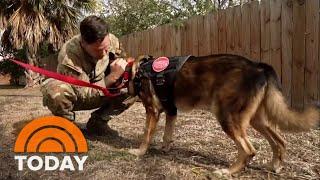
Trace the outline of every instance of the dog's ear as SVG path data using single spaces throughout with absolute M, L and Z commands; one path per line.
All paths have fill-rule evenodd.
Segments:
M 151 56 L 144 55 L 142 55 L 135 58 L 135 60 L 132 65 L 131 72 L 131 78 L 128 83 L 128 93 L 132 96 L 138 95 L 136 93 L 135 87 L 136 88 L 134 80 L 138 71 L 139 68 L 141 64 L 148 61 L 150 57 Z
M 136 76 L 135 75 L 135 74 L 140 66 L 142 64 L 151 60 L 153 60 L 153 56 L 147 55 L 141 55 L 137 57 L 134 62 L 132 68 L 132 73 L 133 73 L 132 77 Z
M 149 55 L 142 55 L 138 57 L 137 60 L 138 62 L 143 63 L 147 62 L 148 61 L 153 59 L 153 57 Z
M 133 63 L 132 68 L 132 78 L 134 78 L 136 73 L 137 73 L 138 69 L 142 63 L 146 62 L 147 61 L 148 61 L 149 56 L 143 55 L 141 55 L 137 57 Z
M 148 56 L 148 60 L 153 60 L 155 58 L 151 55 L 146 55 Z

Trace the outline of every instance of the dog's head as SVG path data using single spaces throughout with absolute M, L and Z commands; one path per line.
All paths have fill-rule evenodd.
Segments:
M 152 59 L 152 56 L 144 55 L 142 55 L 135 59 L 135 60 L 132 65 L 131 73 L 131 77 L 128 83 L 128 93 L 133 96 L 138 95 L 140 89 L 141 84 L 140 86 L 141 81 L 140 73 L 139 69 L 141 65 L 142 64 Z

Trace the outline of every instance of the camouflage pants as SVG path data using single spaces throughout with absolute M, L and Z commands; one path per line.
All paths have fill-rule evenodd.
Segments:
M 72 121 L 75 120 L 74 111 L 85 110 L 89 110 L 99 108 L 91 114 L 91 117 L 97 117 L 102 120 L 107 121 L 109 120 L 111 115 L 117 115 L 119 114 L 131 106 L 135 102 L 127 94 L 123 94 L 119 96 L 110 98 L 103 96 L 102 92 L 95 90 L 91 88 L 81 87 L 77 87 L 51 78 L 48 79 L 42 84 L 41 91 L 43 95 L 43 105 L 48 107 L 48 108 L 52 113 L 54 115 L 63 117 L 68 119 Z M 95 84 L 102 86 L 104 86 L 104 82 L 100 81 Z

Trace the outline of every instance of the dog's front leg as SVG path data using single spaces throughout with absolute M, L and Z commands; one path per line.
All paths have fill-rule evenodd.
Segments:
M 143 156 L 146 152 L 147 151 L 153 136 L 159 119 L 159 111 L 155 109 L 150 107 L 151 108 L 147 108 L 146 113 L 147 118 L 146 119 L 146 126 L 145 128 L 143 141 L 141 144 L 139 149 L 132 149 L 128 152 L 137 156 Z
M 168 152 L 170 150 L 170 146 L 173 141 L 173 137 L 174 129 L 176 118 L 178 116 L 172 116 L 166 115 L 166 122 L 164 134 L 163 139 L 163 143 L 161 148 L 166 152 Z

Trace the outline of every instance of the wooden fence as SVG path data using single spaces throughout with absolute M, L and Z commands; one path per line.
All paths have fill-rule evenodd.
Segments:
M 314 101 L 320 101 L 320 75 L 319 71 L 320 67 L 319 43 L 320 39 L 320 22 L 319 18 L 320 10 L 319 0 L 262 0 L 260 1 L 254 1 L 243 5 L 212 13 L 205 16 L 196 16 L 184 22 L 182 26 L 176 26 L 168 24 L 148 30 L 127 35 L 119 38 L 124 47 L 130 55 L 135 56 L 143 54 L 149 54 L 155 56 L 167 56 L 186 55 L 191 54 L 197 56 L 201 56 L 220 53 L 229 53 L 241 55 L 250 58 L 255 61 L 264 62 L 273 65 L 281 80 L 284 93 L 293 107 L 301 107 Z

